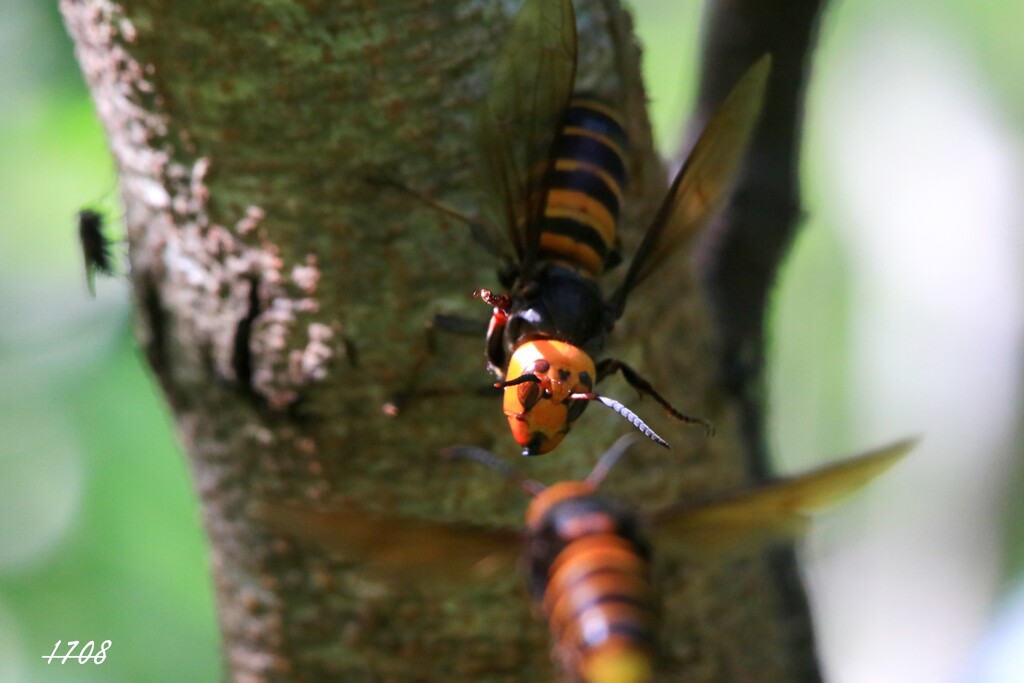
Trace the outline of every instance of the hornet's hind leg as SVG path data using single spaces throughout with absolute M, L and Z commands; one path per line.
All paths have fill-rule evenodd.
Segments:
M 440 397 L 470 394 L 487 395 L 501 393 L 491 386 L 468 388 L 423 388 L 419 386 L 423 374 L 429 363 L 437 353 L 436 332 L 441 331 L 480 338 L 488 333 L 488 323 L 445 314 L 437 314 L 425 324 L 426 343 L 414 363 L 405 388 L 385 403 L 383 409 L 388 416 L 395 417 L 413 401 L 428 397 Z M 472 239 L 505 264 L 499 271 L 499 279 L 508 287 L 515 278 L 515 267 L 499 245 L 493 230 L 478 218 L 464 213 L 450 205 L 434 199 L 393 179 L 368 177 L 363 180 L 372 186 L 400 193 L 450 218 L 454 218 L 468 226 Z
M 390 417 L 396 417 L 411 404 L 424 399 L 450 397 L 470 394 L 484 396 L 497 395 L 501 392 L 490 385 L 458 388 L 420 387 L 421 381 L 426 368 L 438 353 L 438 331 L 445 332 L 462 336 L 472 336 L 480 339 L 487 331 L 487 322 L 447 314 L 436 314 L 424 325 L 424 343 L 410 371 L 406 385 L 402 390 L 392 396 L 382 407 L 384 413 Z
M 665 409 L 672 416 L 684 422 L 691 424 L 698 424 L 704 427 L 706 433 L 709 437 L 714 434 L 714 426 L 706 420 L 681 413 L 656 391 L 650 383 L 632 368 L 620 360 L 614 359 L 604 359 L 596 365 L 597 375 L 597 382 L 619 371 L 629 385 L 636 389 L 641 396 L 649 395 Z

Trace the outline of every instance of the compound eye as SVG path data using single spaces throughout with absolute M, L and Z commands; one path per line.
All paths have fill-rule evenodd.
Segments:
M 545 359 L 539 359 L 534 362 L 533 367 L 533 372 L 536 374 L 542 374 L 547 373 L 550 369 L 550 363 Z
M 588 392 L 593 389 L 593 381 L 589 373 L 585 371 L 579 372 L 579 380 L 582 385 L 586 388 Z
M 519 402 L 523 408 L 523 412 L 529 411 L 540 399 L 542 395 L 542 391 L 538 383 L 529 382 L 528 383 L 520 384 L 517 389 L 517 397 Z

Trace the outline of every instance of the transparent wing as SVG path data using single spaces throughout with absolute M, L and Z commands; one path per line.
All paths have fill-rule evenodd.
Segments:
M 623 281 L 610 300 L 616 317 L 621 316 L 628 294 L 667 258 L 696 234 L 725 202 L 760 114 L 770 70 L 771 56 L 765 55 L 743 76 L 711 118 L 673 182 L 666 197 L 647 231 Z
M 716 497 L 701 504 L 672 506 L 651 516 L 650 521 L 659 552 L 675 552 L 683 554 L 721 553 L 800 535 L 806 530 L 811 514 L 821 511 L 860 489 L 895 464 L 916 444 L 916 440 L 905 440 L 886 447 L 798 476 L 780 479 L 767 484 Z
M 520 535 L 510 530 L 494 529 L 463 524 L 434 522 L 413 518 L 375 515 L 353 506 L 331 509 L 318 509 L 264 499 L 249 506 L 248 515 L 269 529 L 303 542 L 315 544 L 365 566 L 366 570 L 388 580 L 442 581 L 448 583 L 469 579 L 485 579 L 513 567 L 521 549 Z
M 546 197 L 546 185 L 551 171 L 553 147 L 560 130 L 562 118 L 572 92 L 576 62 L 576 26 L 571 0 L 527 0 L 513 21 L 503 50 L 500 54 L 478 122 L 478 145 L 483 161 L 488 219 L 497 224 L 504 224 L 518 261 L 526 266 L 534 258 L 538 236 L 537 232 Z

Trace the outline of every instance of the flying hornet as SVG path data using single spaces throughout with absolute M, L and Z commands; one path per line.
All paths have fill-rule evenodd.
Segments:
M 797 537 L 805 530 L 812 515 L 862 487 L 901 459 L 915 442 L 907 440 L 805 474 L 720 493 L 698 503 L 676 503 L 651 512 L 639 512 L 600 495 L 599 488 L 612 466 L 638 438 L 631 434 L 620 438 L 601 458 L 585 479 L 542 485 L 488 452 L 472 446 L 455 446 L 442 452 L 447 458 L 476 460 L 497 468 L 531 495 L 522 532 L 457 522 L 437 522 L 400 515 L 380 515 L 352 505 L 324 510 L 273 499 L 260 499 L 250 504 L 248 514 L 269 530 L 326 549 L 360 565 L 369 576 L 402 584 L 458 586 L 467 581 L 486 581 L 519 563 L 537 612 L 549 625 L 554 661 L 570 679 L 593 683 L 646 683 L 657 666 L 657 593 L 651 566 L 661 556 L 690 562 L 760 549 L 765 543 Z

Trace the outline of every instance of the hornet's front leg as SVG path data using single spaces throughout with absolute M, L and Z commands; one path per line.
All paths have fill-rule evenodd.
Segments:
M 492 316 L 488 326 L 486 340 L 486 356 L 490 371 L 503 380 L 506 379 L 504 375 L 508 360 L 506 351 L 504 335 L 506 326 L 510 316 L 512 303 L 510 296 L 503 294 L 495 294 L 487 289 L 480 289 L 473 293 L 473 298 L 479 298 L 492 307 Z
M 703 426 L 708 436 L 714 435 L 714 426 L 709 422 L 700 418 L 689 416 L 680 412 L 658 393 L 648 381 L 637 373 L 634 369 L 618 359 L 604 359 L 596 365 L 597 375 L 597 382 L 619 371 L 629 385 L 636 389 L 641 396 L 645 394 L 650 396 L 664 408 L 672 416 L 684 422 Z

